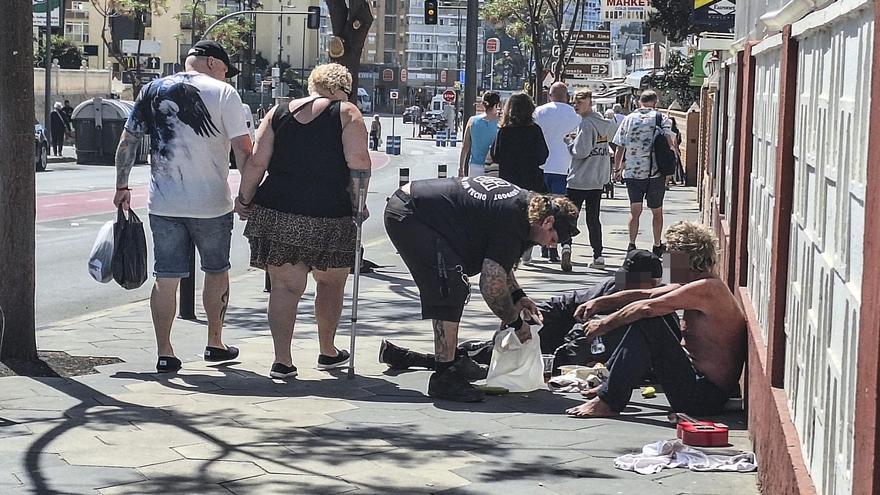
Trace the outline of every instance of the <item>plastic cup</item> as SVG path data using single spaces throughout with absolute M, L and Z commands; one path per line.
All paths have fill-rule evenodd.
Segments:
M 554 367 L 554 363 L 555 357 L 553 354 L 542 354 L 543 371 L 543 375 L 545 383 L 551 378 Z

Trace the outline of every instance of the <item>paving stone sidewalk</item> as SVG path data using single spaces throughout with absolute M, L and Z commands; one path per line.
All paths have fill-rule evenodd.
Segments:
M 614 469 L 613 457 L 639 451 L 644 444 L 675 437 L 674 429 L 667 423 L 664 395 L 646 401 L 635 390 L 634 401 L 621 418 L 596 420 L 570 419 L 562 411 L 580 402 L 577 395 L 543 391 L 494 397 L 476 405 L 431 401 L 425 395 L 429 371 L 390 373 L 376 358 L 381 339 L 387 338 L 404 345 L 430 351 L 432 338 L 428 324 L 419 320 L 418 293 L 407 271 L 388 242 L 368 249 L 368 257 L 383 267 L 362 279 L 355 376 L 313 369 L 318 350 L 311 287 L 301 306 L 294 341 L 294 358 L 301 375 L 287 382 L 266 377 L 273 359 L 262 273 L 254 271 L 234 280 L 224 340 L 241 348 L 240 363 L 208 366 L 201 358 L 206 330 L 205 321 L 175 321 L 172 341 L 185 366 L 178 375 L 154 375 L 155 347 L 146 301 L 42 328 L 38 333 L 39 348 L 80 355 L 120 357 L 123 363 L 99 367 L 101 373 L 69 379 L 12 377 L 0 378 L 0 493 L 5 494 L 272 494 L 397 493 L 490 494 L 757 494 L 754 474 L 698 473 L 677 469 L 644 476 Z M 587 268 L 586 233 L 576 240 L 574 273 L 562 273 L 558 267 L 539 261 L 518 271 L 517 277 L 535 298 L 590 284 L 614 271 L 622 260 L 626 243 L 624 190 L 618 188 L 617 199 L 603 202 L 608 268 L 605 273 Z M 478 294 L 466 309 L 461 338 L 487 338 L 498 324 Z M 693 189 L 676 188 L 667 196 L 668 221 L 698 218 Z M 732 446 L 718 452 L 733 453 L 751 449 L 742 413 L 723 417 L 730 426 Z M 346 304 L 336 345 L 348 349 L 349 308 Z

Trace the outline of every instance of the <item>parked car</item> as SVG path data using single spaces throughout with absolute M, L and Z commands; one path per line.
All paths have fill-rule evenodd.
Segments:
M 34 127 L 35 143 L 35 170 L 41 172 L 46 170 L 48 161 L 49 148 L 49 144 L 44 127 L 39 122 L 35 121 Z

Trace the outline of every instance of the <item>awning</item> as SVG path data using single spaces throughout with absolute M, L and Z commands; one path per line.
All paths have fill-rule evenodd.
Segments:
M 646 69 L 642 70 L 637 70 L 626 76 L 625 84 L 629 87 L 637 89 L 641 89 L 641 83 L 644 77 L 651 75 L 654 71 L 651 69 Z
M 619 96 L 627 95 L 631 94 L 632 90 L 631 86 L 621 85 L 616 85 L 618 86 L 613 86 L 606 89 L 593 95 L 594 99 L 596 98 L 607 97 L 615 98 Z

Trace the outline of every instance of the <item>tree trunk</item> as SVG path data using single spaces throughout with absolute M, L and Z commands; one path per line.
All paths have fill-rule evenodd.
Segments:
M 31 118 L 34 108 L 32 21 L 32 2 L 28 0 L 7 0 L 4 5 L 4 15 L 0 16 L 0 88 L 0 152 L 4 162 L 0 168 L 0 361 L 11 358 L 36 359 L 34 294 L 35 290 L 35 163 Z
M 544 66 L 542 44 L 543 31 L 537 26 L 532 32 L 532 46 L 535 69 L 535 83 L 533 87 L 533 99 L 535 103 L 539 105 L 543 103 L 543 90 Z
M 343 42 L 345 50 L 342 56 L 331 60 L 346 67 L 352 75 L 352 91 L 348 99 L 353 103 L 357 104 L 357 90 L 359 86 L 359 73 L 360 59 L 369 29 L 374 19 L 369 4 L 366 0 L 349 0 L 350 7 L 346 5 L 346 0 L 325 0 L 326 2 L 334 36 L 338 36 Z M 356 29 L 354 24 L 358 24 Z

